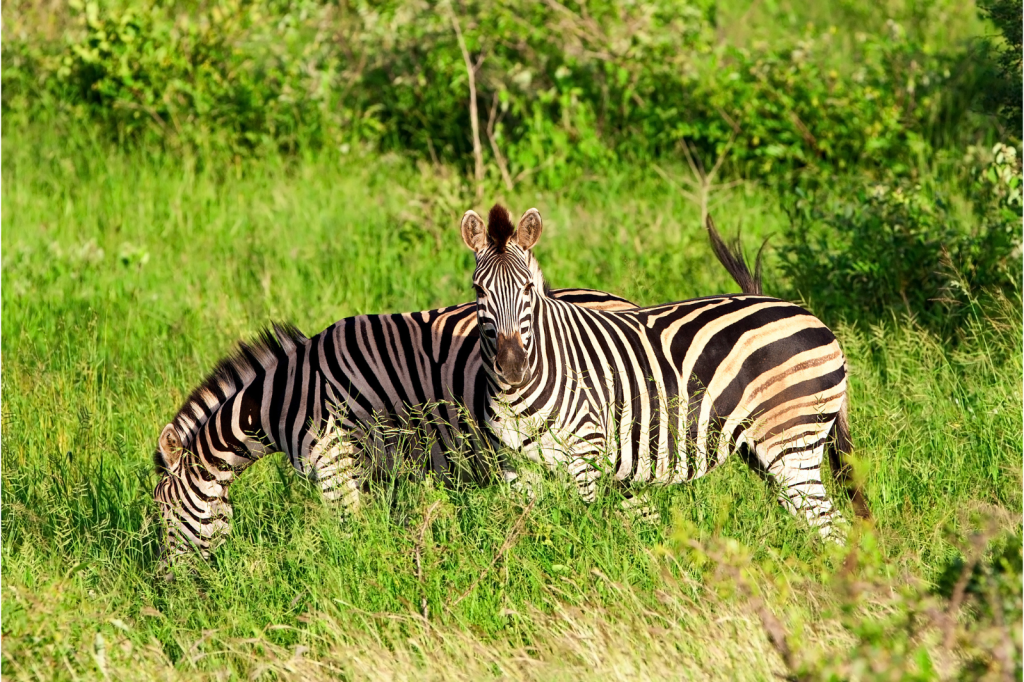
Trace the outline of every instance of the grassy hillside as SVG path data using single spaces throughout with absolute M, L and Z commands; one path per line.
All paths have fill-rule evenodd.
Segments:
M 272 319 L 291 320 L 309 334 L 345 315 L 426 308 L 470 299 L 471 256 L 458 239 L 457 218 L 474 201 L 465 181 L 441 168 L 415 166 L 396 157 L 245 162 L 213 172 L 36 132 L 3 140 L 3 672 L 8 679 L 250 679 L 254 677 L 372 679 L 771 678 L 788 670 L 862 680 L 900 670 L 923 678 L 1020 664 L 1019 528 L 1021 503 L 1021 327 L 1018 298 L 977 301 L 953 343 L 907 321 L 836 327 L 851 364 L 852 427 L 877 526 L 858 529 L 853 552 L 823 546 L 775 505 L 773 494 L 737 459 L 694 484 L 656 493 L 664 523 L 635 526 L 616 516 L 614 492 L 587 508 L 551 479 L 532 508 L 504 488 L 448 490 L 402 481 L 376 492 L 367 510 L 349 524 L 339 523 L 279 456 L 254 465 L 233 488 L 235 533 L 213 562 L 169 585 L 156 579 L 152 454 L 161 427 L 217 358 Z M 536 204 L 546 218 L 539 257 L 552 284 L 601 287 L 646 303 L 734 290 L 698 228 L 699 211 L 659 176 L 626 172 L 576 183 L 564 191 L 494 194 L 517 209 Z M 749 250 L 787 222 L 771 195 L 748 184 L 721 196 L 715 218 L 726 233 L 741 227 Z M 961 612 L 948 603 L 963 564 L 984 551 Z M 785 291 L 776 267 L 769 267 L 768 290 Z M 789 659 L 768 636 L 783 631 Z

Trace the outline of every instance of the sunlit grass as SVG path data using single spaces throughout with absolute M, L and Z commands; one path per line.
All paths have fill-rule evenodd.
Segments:
M 376 492 L 364 513 L 341 524 L 280 456 L 258 463 L 233 486 L 235 532 L 209 565 L 198 564 L 170 585 L 156 579 L 153 560 L 156 541 L 151 454 L 161 427 L 222 353 L 272 319 L 289 320 L 311 334 L 344 315 L 421 309 L 470 299 L 471 258 L 455 228 L 472 195 L 456 176 L 392 159 L 269 161 L 213 176 L 180 163 L 18 139 L 3 141 L 3 662 L 10 679 L 253 676 L 437 679 L 769 678 L 785 669 L 748 602 L 712 588 L 713 561 L 694 557 L 676 527 L 706 543 L 729 537 L 752 552 L 754 580 L 805 650 L 841 648 L 853 641 L 836 611 L 844 596 L 830 581 L 843 559 L 777 507 L 772 492 L 736 458 L 702 480 L 653 495 L 665 522 L 656 526 L 633 525 L 617 515 L 614 490 L 589 508 L 549 479 L 534 508 L 503 487 L 451 490 L 403 480 Z M 1021 327 L 1017 303 L 988 302 L 955 348 L 902 321 L 871 329 L 845 325 L 836 330 L 850 360 L 853 435 L 873 512 L 881 576 L 935 580 L 958 551 L 951 540 L 978 527 L 977 513 L 995 518 L 1001 528 L 1019 528 L 1021 503 Z M 560 194 L 521 193 L 502 198 L 518 213 L 535 204 L 546 218 L 539 257 L 553 286 L 591 286 L 649 304 L 736 289 L 713 258 L 698 223 L 699 212 L 661 180 L 624 176 L 580 184 Z M 750 188 L 736 191 L 714 211 L 722 231 L 742 229 L 749 248 L 783 221 L 770 196 Z M 781 580 L 800 587 L 789 592 L 767 589 Z

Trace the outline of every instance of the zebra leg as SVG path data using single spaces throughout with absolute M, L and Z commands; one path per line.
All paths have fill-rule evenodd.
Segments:
M 593 462 L 598 455 L 594 452 L 588 452 L 584 454 L 573 454 L 567 464 L 568 471 L 575 483 L 582 499 L 588 504 L 592 504 L 596 499 L 596 492 L 597 482 L 603 472 Z
M 628 520 L 641 522 L 645 524 L 656 525 L 660 524 L 661 520 L 660 511 L 650 502 L 650 488 L 645 488 L 636 492 L 628 491 L 624 492 L 625 497 L 620 504 L 621 512 Z
M 772 448 L 757 447 L 757 454 L 769 477 L 780 485 L 778 497 L 779 503 L 795 516 L 802 517 L 826 539 L 842 540 L 834 535 L 834 521 L 842 518 L 830 499 L 822 482 L 821 471 L 826 441 L 822 439 L 806 446 L 801 439 L 794 442 L 783 442 Z
M 330 423 L 323 436 L 309 451 L 307 475 L 318 484 L 325 500 L 333 506 L 338 507 L 343 518 L 347 518 L 359 510 L 361 503 L 361 448 L 349 439 L 344 431 Z
M 593 455 L 572 457 L 566 465 L 580 495 L 587 504 L 593 503 L 596 499 L 596 484 L 601 475 L 601 471 L 592 464 Z M 543 479 L 542 475 L 536 471 L 526 471 L 518 472 L 506 470 L 504 474 L 505 481 L 510 485 L 511 489 L 521 494 L 531 501 L 539 497 L 542 491 Z M 629 500 L 623 502 L 624 510 Z
M 579 442 L 575 447 L 569 446 L 547 435 L 541 442 L 535 442 L 525 449 L 522 454 L 531 461 L 545 465 L 555 476 L 567 470 L 580 495 L 587 504 L 593 503 L 596 498 L 596 483 L 603 472 L 595 464 L 599 456 L 592 445 L 585 441 Z M 535 471 L 518 472 L 505 468 L 504 477 L 512 488 L 523 492 L 531 500 L 536 496 L 541 484 L 541 475 Z

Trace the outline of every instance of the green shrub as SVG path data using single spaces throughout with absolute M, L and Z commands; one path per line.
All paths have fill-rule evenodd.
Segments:
M 498 0 L 467 3 L 349 0 L 339 3 L 218 0 L 200 6 L 160 0 L 113 3 L 72 1 L 65 17 L 52 26 L 25 9 L 31 0 L 12 0 L 14 21 L 3 44 L 3 110 L 7 130 L 28 121 L 55 117 L 67 126 L 86 124 L 118 143 L 227 150 L 240 155 L 262 149 L 350 151 L 361 145 L 470 168 L 472 161 L 466 68 L 452 22 L 456 14 L 472 60 L 481 64 L 476 75 L 482 142 L 493 183 L 529 178 L 550 187 L 614 165 L 677 157 L 682 139 L 692 142 L 707 159 L 718 155 L 735 134 L 730 159 L 734 172 L 787 187 L 792 173 L 809 167 L 836 170 L 861 166 L 906 170 L 946 130 L 975 141 L 985 138 L 985 121 L 972 119 L 962 101 L 975 99 L 974 84 L 960 76 L 969 54 L 955 47 L 939 54 L 891 20 L 873 33 L 807 26 L 793 36 L 745 48 L 718 44 L 714 0 L 665 0 L 624 4 L 607 0 L 567 4 Z M 841 44 L 855 63 L 855 69 L 836 63 Z
M 1005 533 L 990 518 L 985 529 L 973 532 L 969 538 L 949 537 L 965 551 L 947 564 L 936 588 L 886 561 L 877 531 L 864 525 L 856 527 L 830 582 L 836 599 L 828 615 L 836 626 L 826 646 L 809 645 L 800 634 L 813 636 L 822 623 L 802 624 L 780 603 L 801 590 L 814 594 L 814 587 L 803 577 L 808 567 L 793 561 L 753 561 L 750 550 L 732 538 L 715 535 L 703 538 L 697 528 L 685 522 L 677 525 L 670 540 L 689 565 L 703 568 L 703 582 L 725 598 L 744 602 L 783 662 L 786 674 L 777 677 L 801 682 L 847 680 L 1017 679 L 1021 674 L 1020 629 L 1012 626 L 1023 617 L 1020 584 L 1022 577 L 1020 533 Z
M 968 287 L 1005 282 L 1020 208 L 992 194 L 998 184 L 1019 199 L 1019 187 L 973 178 L 974 214 L 949 204 L 945 190 L 917 179 L 922 168 L 962 156 L 966 146 L 990 146 L 994 119 L 972 113 L 993 73 L 968 47 L 927 41 L 915 26 L 934 3 L 923 2 L 905 22 L 872 20 L 859 29 L 807 25 L 769 40 L 739 47 L 719 41 L 715 0 L 659 0 L 624 4 L 610 0 L 558 3 L 490 0 L 468 3 L 356 0 L 328 4 L 313 0 L 213 0 L 197 7 L 179 0 L 71 1 L 63 14 L 48 16 L 29 0 L 9 0 L 11 23 L 2 46 L 4 133 L 41 121 L 69 133 L 73 128 L 124 146 L 189 154 L 215 165 L 240 167 L 242 157 L 278 152 L 332 154 L 396 152 L 467 172 L 474 166 L 465 60 L 454 29 L 457 21 L 475 71 L 487 184 L 509 190 L 523 180 L 551 189 L 626 166 L 642 169 L 678 157 L 684 142 L 710 163 L 728 153 L 722 174 L 758 180 L 800 206 L 789 235 L 785 267 L 794 287 L 823 312 L 879 315 L 892 306 L 932 318 L 960 280 L 948 277 L 949 265 L 965 275 Z
M 999 144 L 986 159 L 966 158 L 977 165 L 971 175 L 968 195 L 974 199 L 969 211 L 957 210 L 942 189 L 905 179 L 879 183 L 856 177 L 835 186 L 805 194 L 800 191 L 789 206 L 790 221 L 781 265 L 796 293 L 827 319 L 842 318 L 876 320 L 896 308 L 927 324 L 940 327 L 950 323 L 949 304 L 985 289 L 1019 290 L 1021 271 L 1020 231 L 1021 211 L 1021 165 L 1015 149 Z
M 199 150 L 224 149 L 241 154 L 267 146 L 289 150 L 340 144 L 350 139 L 373 139 L 376 132 L 374 119 L 363 120 L 345 107 L 341 100 L 338 54 L 329 34 L 316 33 L 317 22 L 329 19 L 331 10 L 310 2 L 282 8 L 272 3 L 213 2 L 200 12 L 182 11 L 176 4 L 153 1 L 116 5 L 71 0 L 61 41 L 13 40 L 4 46 L 4 109 L 20 120 L 62 113 L 78 123 L 93 123 L 102 133 L 122 144 L 186 146 Z
M 999 114 L 1005 127 L 1005 134 L 1012 139 L 1020 141 L 1021 137 L 1022 113 L 1022 53 L 1024 49 L 1024 10 L 1022 10 L 1022 0 L 978 0 L 979 9 L 998 29 L 1002 35 L 1005 45 L 995 50 L 998 64 L 998 75 L 986 93 L 985 102 L 987 110 Z

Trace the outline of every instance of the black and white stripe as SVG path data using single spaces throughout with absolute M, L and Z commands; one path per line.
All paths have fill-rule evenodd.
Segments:
M 362 484 L 370 477 L 391 477 L 403 464 L 420 473 L 432 472 L 443 479 L 485 480 L 494 474 L 492 464 L 481 459 L 480 437 L 491 439 L 477 428 L 488 405 L 474 304 L 414 313 L 360 316 L 343 319 L 309 340 L 293 327 L 277 326 L 220 363 L 204 383 L 196 389 L 161 434 L 155 459 L 160 478 L 154 493 L 167 530 L 165 560 L 195 548 L 205 553 L 230 530 L 229 488 L 239 473 L 265 454 L 283 450 L 297 470 L 318 483 L 326 499 L 337 502 L 345 513 L 358 508 Z M 550 293 L 553 299 L 604 310 L 633 307 L 630 303 L 612 295 L 588 290 L 562 290 Z
M 841 459 L 851 448 L 847 423 L 847 376 L 845 358 L 833 333 L 819 320 L 798 305 L 761 295 L 759 275 L 751 276 L 739 252 L 730 252 L 707 221 L 716 254 L 744 290 L 741 295 L 720 295 L 647 308 L 618 311 L 594 311 L 548 297 L 532 250 L 543 229 L 539 212 L 531 208 L 514 228 L 509 212 L 497 205 L 490 213 L 487 226 L 472 210 L 463 217 L 462 236 L 477 258 L 473 278 L 490 399 L 489 426 L 503 443 L 552 468 L 567 467 L 586 501 L 594 498 L 596 480 L 606 474 L 621 482 L 671 484 L 702 477 L 735 450 L 743 451 L 751 465 L 779 484 L 779 502 L 828 536 L 837 513 L 821 481 L 821 463 L 827 448 L 833 458 L 833 473 L 848 485 L 849 469 Z M 859 489 L 849 488 L 858 514 L 868 514 Z

